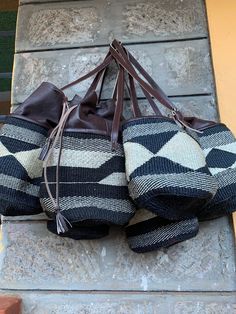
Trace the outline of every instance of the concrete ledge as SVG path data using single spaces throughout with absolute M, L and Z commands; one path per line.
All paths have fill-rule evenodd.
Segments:
M 236 296 L 232 293 L 147 293 L 117 293 L 101 292 L 97 293 L 65 292 L 49 293 L 48 291 L 42 292 L 27 292 L 19 291 L 23 301 L 23 314 L 69 314 L 81 313 L 92 314 L 105 314 L 103 313 L 115 314 L 185 314 L 189 313 L 194 314 L 234 314 L 236 307 Z
M 126 46 L 142 65 L 145 69 L 169 96 L 205 95 L 214 94 L 213 80 L 208 43 L 206 39 L 182 42 L 178 42 L 143 44 Z M 57 51 L 50 51 L 15 54 L 13 81 L 12 104 L 16 104 L 23 101 L 44 81 L 49 81 L 59 87 L 59 88 L 83 75 L 96 67 L 102 61 L 106 54 L 108 47 L 69 49 Z M 116 76 L 116 72 L 112 67 L 107 74 L 107 78 L 104 85 L 103 98 L 110 98 L 115 84 Z M 77 92 L 81 97 L 91 84 L 92 78 L 65 90 L 65 92 L 70 100 Z M 137 93 L 138 97 L 143 97 L 143 93 L 137 85 Z
M 176 245 L 170 248 L 144 254 L 136 254 L 130 250 L 122 230 L 118 228 L 112 228 L 109 236 L 99 240 L 90 240 L 77 241 L 60 237 L 52 234 L 47 231 L 45 222 L 41 221 L 3 222 L 2 229 L 3 236 L 0 257 L 0 285 L 1 289 L 58 290 L 109 290 L 118 291 L 122 290 L 141 291 L 236 291 L 235 277 L 234 242 L 232 234 L 232 229 L 226 217 L 217 220 L 201 223 L 199 234 L 194 238 Z

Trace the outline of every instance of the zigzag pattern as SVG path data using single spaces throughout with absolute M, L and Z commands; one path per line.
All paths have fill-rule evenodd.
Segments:
M 123 147 L 119 143 L 117 151 L 112 151 L 109 136 L 70 132 L 64 132 L 63 141 L 63 147 L 61 155 L 60 174 L 60 208 L 63 215 L 73 223 L 87 220 L 99 223 L 106 222 L 104 223 L 122 225 L 126 224 L 133 215 L 135 210 L 133 205 L 130 201 L 125 173 L 125 167 Z M 49 162 L 49 166 L 47 170 L 48 178 L 53 195 L 55 195 L 55 169 L 59 151 L 57 146 Z M 53 218 L 55 210 L 46 190 L 44 181 L 41 185 L 40 192 L 41 203 L 48 216 Z
M 126 172 L 129 183 L 129 189 L 130 195 L 140 208 L 144 207 L 167 219 L 185 219 L 193 217 L 202 205 L 206 204 L 215 194 L 218 186 L 215 179 L 211 176 L 206 164 L 206 159 L 199 144 L 189 135 L 184 130 L 179 128 L 174 121 L 168 118 L 143 118 L 128 122 L 124 125 L 123 138 L 124 147 L 126 162 Z
M 235 138 L 231 131 L 223 124 L 219 124 L 204 130 L 203 133 L 198 135 L 200 144 L 203 149 L 209 169 L 212 174 L 217 180 L 219 188 L 215 196 L 199 214 L 200 219 L 209 219 L 229 214 L 236 210 L 236 143 Z
M 28 215 L 37 214 L 42 211 L 39 200 L 39 185 L 41 180 L 42 170 L 42 161 L 39 161 L 38 157 L 46 138 L 47 130 L 31 122 L 22 119 L 9 116 L 5 125 L 2 127 L 0 137 L 0 191 L 1 202 L 0 209 L 0 213 L 4 215 L 14 216 L 17 215 Z

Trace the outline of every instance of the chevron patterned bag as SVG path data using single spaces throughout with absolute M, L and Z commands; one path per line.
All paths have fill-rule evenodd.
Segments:
M 6 118 L 6 122 L 1 130 L 0 137 L 0 214 L 9 216 L 38 214 L 42 211 L 39 200 L 39 186 L 41 179 L 43 166 L 42 162 L 38 158 L 41 149 L 45 142 L 48 130 L 55 127 L 59 120 L 62 111 L 64 96 L 62 92 L 53 85 L 49 83 L 42 83 L 39 88 L 20 105 L 17 108 L 13 113 Z
M 0 136 L 0 174 L 1 178 L 0 187 L 0 214 L 10 216 L 39 214 L 42 210 L 39 199 L 39 186 L 41 181 L 43 168 L 43 163 L 40 159 L 47 151 L 50 145 L 46 140 L 49 131 L 57 126 L 62 114 L 66 110 L 67 102 L 66 97 L 62 90 L 48 82 L 43 82 L 14 112 L 7 117 L 4 125 L 1 129 Z M 99 66 L 76 81 L 77 84 L 90 77 L 106 67 L 112 60 L 111 56 L 107 56 Z M 71 86 L 69 85 L 64 88 Z
M 62 235 L 72 237 L 74 228 L 82 227 L 81 234 L 77 234 L 75 238 L 83 238 L 83 229 L 86 234 L 86 228 L 98 225 L 104 227 L 112 224 L 121 225 L 126 225 L 134 213 L 134 206 L 130 200 L 125 173 L 125 164 L 123 147 L 121 141 L 120 136 L 118 136 L 115 149 L 112 149 L 111 140 L 113 125 L 113 115 L 98 115 L 96 107 L 98 101 L 96 92 L 93 91 L 86 96 L 78 106 L 71 107 L 64 116 L 59 124 L 56 134 L 52 132 L 51 136 L 55 137 L 54 142 L 48 153 L 44 162 L 44 180 L 41 184 L 40 190 L 41 204 L 47 215 L 54 220 L 53 230 Z M 123 100 L 124 84 L 123 71 L 121 70 L 118 77 L 117 94 L 117 103 Z M 109 102 L 114 112 L 115 100 L 114 96 Z
M 113 42 L 116 46 L 110 46 L 110 52 L 117 61 L 140 85 L 144 91 L 145 96 L 149 95 L 153 96 L 162 104 L 169 109 L 171 113 L 170 117 L 165 117 L 161 115 L 160 111 L 156 109 L 155 115 L 147 117 L 143 117 L 137 114 L 130 120 L 123 124 L 123 141 L 126 163 L 126 172 L 130 196 L 138 207 L 147 209 L 166 219 L 177 220 L 193 218 L 199 210 L 201 208 L 215 196 L 218 186 L 216 180 L 210 173 L 206 163 L 206 158 L 198 142 L 185 130 L 186 126 L 182 115 L 175 108 L 167 96 L 160 89 L 154 88 L 139 77 L 136 72 L 126 53 L 122 49 L 120 45 Z M 133 87 L 130 91 L 134 94 Z M 137 113 L 138 111 L 132 110 Z
M 207 164 L 211 173 L 216 179 L 218 183 L 218 190 L 215 197 L 198 213 L 199 219 L 203 220 L 215 218 L 230 214 L 236 210 L 236 142 L 235 137 L 229 129 L 222 123 L 218 123 L 211 121 L 207 121 L 195 118 L 186 118 L 187 121 L 191 123 L 192 127 L 201 130 L 203 133 L 197 133 L 196 135 L 206 157 Z

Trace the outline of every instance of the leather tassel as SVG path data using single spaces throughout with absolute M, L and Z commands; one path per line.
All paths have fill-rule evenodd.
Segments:
M 44 161 L 46 158 L 52 143 L 52 139 L 48 138 L 46 141 L 45 145 L 44 145 L 38 158 L 40 160 Z
M 67 218 L 63 216 L 60 210 L 57 210 L 56 217 L 57 233 L 60 234 L 60 233 L 64 233 L 69 230 L 69 227 L 73 227 L 72 226 L 68 219 Z

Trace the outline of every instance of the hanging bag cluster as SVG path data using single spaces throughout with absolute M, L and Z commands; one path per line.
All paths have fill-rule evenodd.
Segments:
M 218 217 L 233 212 L 236 207 L 236 147 L 234 135 L 222 124 L 182 115 L 156 83 L 131 54 L 118 41 L 114 40 L 103 62 L 90 72 L 60 89 L 49 83 L 44 83 L 12 114 L 8 118 L 1 132 L 0 167 L 0 175 L 2 179 L 0 186 L 1 198 L 0 212 L 4 215 L 15 215 L 36 214 L 44 211 L 50 219 L 47 224 L 48 230 L 60 236 L 75 239 L 93 239 L 107 236 L 111 225 L 125 226 L 128 243 L 131 249 L 136 252 L 146 252 L 169 246 L 196 236 L 199 229 L 198 221 Z M 107 78 L 107 68 L 116 62 L 117 76 L 112 97 L 106 101 L 101 100 L 102 90 Z M 85 96 L 76 95 L 69 103 L 63 90 L 92 76 L 94 78 Z M 153 115 L 143 116 L 138 102 L 136 89 L 138 85 L 153 111 Z M 133 117 L 126 121 L 123 116 L 124 96 L 125 88 L 130 96 Z M 133 224 L 132 218 L 137 210 L 141 212 L 144 208 L 147 214 Z M 169 115 L 163 115 L 156 103 L 156 99 L 164 109 L 168 109 Z

